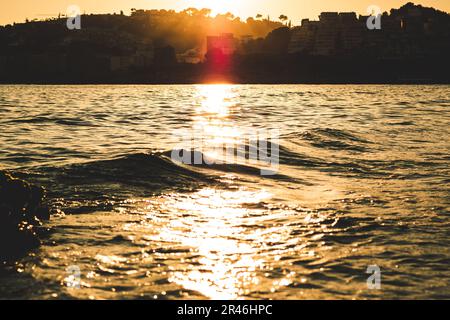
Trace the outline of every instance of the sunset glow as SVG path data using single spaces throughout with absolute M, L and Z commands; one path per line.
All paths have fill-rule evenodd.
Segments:
M 276 1 L 266 0 L 149 0 L 131 0 L 127 1 L 121 0 L 102 1 L 80 0 L 76 1 L 58 0 L 44 0 L 40 1 L 26 0 L 19 0 L 12 2 L 4 1 L 0 2 L 0 25 L 15 22 L 22 22 L 26 19 L 43 19 L 56 16 L 60 13 L 65 13 L 68 6 L 74 4 L 80 7 L 85 13 L 113 13 L 122 10 L 126 13 L 130 12 L 131 8 L 146 9 L 171 9 L 179 11 L 191 7 L 212 9 L 212 14 L 230 12 L 244 20 L 248 17 L 254 17 L 259 13 L 265 17 L 269 16 L 276 20 L 281 13 L 286 15 L 298 24 L 302 18 L 317 18 L 321 11 L 354 11 L 360 14 L 365 14 L 368 6 L 373 5 L 373 1 L 365 0 L 351 0 L 343 2 L 332 0 L 313 1 L 309 0 L 280 0 Z M 450 1 L 444 0 L 421 0 L 413 2 L 426 6 L 431 6 L 446 12 L 450 12 Z M 386 11 L 405 4 L 408 0 L 380 0 L 375 3 Z
M 249 7 L 249 3 L 244 1 L 232 0 L 192 0 L 190 1 L 185 1 L 191 6 L 197 8 L 208 8 L 212 10 L 212 15 L 220 14 L 228 12 L 235 12 L 242 11 Z

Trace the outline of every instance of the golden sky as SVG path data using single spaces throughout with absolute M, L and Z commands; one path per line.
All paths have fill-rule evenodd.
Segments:
M 269 15 L 274 19 L 281 14 L 286 14 L 296 26 L 302 18 L 315 18 L 323 11 L 354 11 L 365 15 L 368 6 L 377 5 L 384 11 L 389 11 L 392 7 L 397 8 L 409 0 L 345 0 L 341 1 L 335 0 L 11 0 L 0 0 L 0 25 L 15 22 L 22 22 L 26 19 L 42 19 L 64 13 L 69 5 L 78 5 L 84 13 L 109 13 L 123 11 L 128 14 L 131 8 L 158 9 L 162 8 L 180 10 L 190 7 L 209 8 L 213 9 L 215 13 L 222 12 L 231 12 L 243 18 L 258 14 Z M 433 7 L 450 13 L 450 0 L 413 0 L 414 3 Z

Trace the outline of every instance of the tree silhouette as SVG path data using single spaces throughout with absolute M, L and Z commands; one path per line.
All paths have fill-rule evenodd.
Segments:
M 191 7 L 186 9 L 182 12 L 184 13 L 188 14 L 186 15 L 195 16 L 198 12 L 199 10 L 195 8 L 193 8 Z
M 207 17 L 211 14 L 212 10 L 207 8 L 204 8 L 200 10 L 200 15 L 205 16 L 203 17 Z
M 282 14 L 282 15 L 279 16 L 279 20 L 282 22 L 286 22 L 288 19 L 288 17 L 287 16 Z
M 235 18 L 234 14 L 233 14 L 229 12 L 225 13 L 224 15 L 227 19 L 232 20 Z

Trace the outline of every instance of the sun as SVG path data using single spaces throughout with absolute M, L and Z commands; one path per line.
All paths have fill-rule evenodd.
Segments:
M 190 6 L 198 8 L 208 8 L 212 10 L 212 15 L 216 15 L 216 14 L 229 12 L 234 13 L 234 12 L 239 5 L 239 1 L 227 0 L 192 0 L 188 2 L 190 2 Z

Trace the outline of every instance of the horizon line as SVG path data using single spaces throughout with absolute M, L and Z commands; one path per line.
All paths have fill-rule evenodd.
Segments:
M 207 9 L 213 11 L 212 9 L 205 7 L 193 7 L 192 6 L 179 10 L 167 8 L 157 9 L 157 8 L 132 8 L 128 10 L 119 10 L 119 12 L 92 12 L 88 13 L 84 12 L 80 15 L 120 15 L 121 11 L 126 16 L 131 16 L 134 9 L 136 12 L 141 10 L 146 11 L 168 11 L 178 13 L 182 13 L 182 12 L 192 8 L 199 10 Z M 59 12 L 58 14 L 40 13 L 36 13 L 34 17 L 48 17 L 39 19 L 38 18 L 30 19 L 26 17 L 25 21 L 17 22 L 16 21 L 4 24 L 0 24 L 0 27 L 5 27 L 9 25 L 30 23 L 33 22 L 43 22 L 54 19 L 62 19 L 67 17 L 67 13 Z M 239 18 L 242 22 L 246 22 L 247 19 L 252 18 L 256 20 L 255 18 L 258 13 L 253 16 L 245 17 L 236 14 L 230 11 L 219 12 L 205 16 L 211 18 L 215 18 L 220 15 L 223 15 L 228 13 L 232 14 L 235 18 Z M 390 14 L 390 11 L 398 9 L 409 3 L 413 3 L 415 6 L 419 6 L 425 8 L 430 8 L 444 13 L 450 15 L 450 12 L 438 8 L 425 6 L 408 1 L 398 8 L 393 7 L 388 10 L 383 10 L 383 13 L 386 12 Z M 358 16 L 367 16 L 366 15 L 355 10 L 353 11 L 321 11 L 320 13 L 334 12 L 341 13 L 354 13 Z M 263 15 L 262 21 L 266 20 L 275 22 L 279 22 L 279 19 L 270 19 L 270 14 L 266 15 Z M 320 14 L 313 18 L 303 17 L 298 20 L 300 22 L 305 19 L 310 19 L 308 20 L 319 18 Z M 294 22 L 298 19 L 288 19 L 293 22 L 294 27 L 295 26 Z

